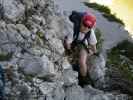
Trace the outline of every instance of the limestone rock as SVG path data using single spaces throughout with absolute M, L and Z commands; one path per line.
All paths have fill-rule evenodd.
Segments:
M 3 6 L 4 8 L 4 16 L 8 19 L 14 22 L 18 20 L 19 20 L 19 18 L 23 16 L 25 9 L 24 5 L 23 4 L 22 5 L 20 1 L 16 0 L 9 0 L 11 1 L 8 0 L 4 0 Z
M 66 86 L 70 86 L 74 84 L 77 84 L 78 82 L 78 78 L 77 80 L 78 76 L 78 73 L 74 71 L 70 70 L 64 70 L 63 75 L 64 85 Z
M 48 76 L 46 77 L 53 75 L 51 76 L 55 75 L 55 72 L 53 63 L 50 61 L 49 60 L 47 57 L 48 56 L 43 55 L 42 58 L 32 56 L 28 55 L 23 57 L 25 58 L 22 60 L 20 60 L 20 67 L 22 67 L 25 73 L 31 75 L 36 75 L 40 77 L 45 77 Z
M 91 78 L 94 82 L 94 85 L 99 88 L 103 88 L 104 87 L 105 79 L 104 80 L 105 76 L 106 72 L 105 73 L 106 69 L 105 64 L 105 60 L 102 54 L 100 54 L 99 57 L 94 58 L 96 59 L 92 59 L 92 65 L 90 71 L 89 69 L 89 74 Z
M 85 100 L 85 97 L 84 92 L 81 87 L 80 87 L 76 85 L 75 86 L 69 87 L 66 89 L 66 96 L 65 100 Z

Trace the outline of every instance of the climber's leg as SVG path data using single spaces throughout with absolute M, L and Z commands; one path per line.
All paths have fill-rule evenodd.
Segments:
M 80 73 L 81 77 L 86 77 L 87 73 L 87 65 L 86 60 L 87 62 L 87 51 L 85 49 L 81 49 L 79 53 L 79 61 L 80 69 Z

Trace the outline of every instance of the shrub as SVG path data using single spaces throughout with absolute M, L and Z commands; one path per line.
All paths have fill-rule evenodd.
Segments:
M 132 52 L 133 48 L 133 43 L 128 42 L 130 41 L 125 40 L 124 41 L 120 43 L 115 47 L 108 53 L 107 64 L 110 65 L 117 67 L 121 73 L 124 78 L 129 80 L 132 81 L 133 81 L 133 65 L 132 67 L 133 63 L 133 50 Z
M 6 53 L 0 53 L 0 61 L 9 61 L 12 57 L 13 53 L 9 53 L 5 54 Z

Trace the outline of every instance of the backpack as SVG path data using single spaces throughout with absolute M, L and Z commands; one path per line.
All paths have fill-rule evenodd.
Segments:
M 80 26 L 81 20 L 83 16 L 85 13 L 83 12 L 72 11 L 72 13 L 69 17 L 70 21 L 74 24 L 73 31 L 74 31 L 73 36 L 73 40 L 74 42 L 77 41 L 79 34 L 80 30 Z M 81 42 L 84 44 L 84 40 L 85 42 L 86 38 L 89 46 L 89 40 L 91 32 L 90 30 L 88 33 L 87 32 L 85 36 Z

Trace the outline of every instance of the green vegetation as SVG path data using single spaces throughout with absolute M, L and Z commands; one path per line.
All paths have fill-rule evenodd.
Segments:
M 85 5 L 89 7 L 99 11 L 103 13 L 110 14 L 111 13 L 110 9 L 105 6 L 97 4 L 98 3 L 92 3 L 84 2 Z
M 38 31 L 37 33 L 36 33 L 39 38 L 44 38 L 44 36 L 43 32 Z
M 119 23 L 123 25 L 125 24 L 120 20 L 121 19 L 116 18 L 116 16 L 112 14 L 104 14 L 102 15 L 110 21 L 118 22 Z
M 96 3 L 92 3 L 84 2 L 85 5 L 98 11 L 102 12 L 102 15 L 109 21 L 111 21 L 119 23 L 123 25 L 124 25 L 123 21 L 116 17 L 115 14 L 111 14 L 111 12 L 109 8 L 103 5 L 100 5 Z
M 0 53 L 0 61 L 9 61 L 12 57 L 13 53 L 9 53 L 5 54 L 6 53 Z
M 102 47 L 103 40 L 102 35 L 102 31 L 101 33 L 100 29 L 96 28 L 95 32 L 97 40 L 97 47 L 98 51 L 100 51 Z
M 28 75 L 24 74 L 25 76 L 25 81 L 28 81 L 26 82 L 31 81 L 32 81 L 34 77 L 33 75 Z
M 128 80 L 133 82 L 133 43 L 128 42 L 130 41 L 125 40 L 119 44 L 111 50 L 108 54 L 107 65 L 110 65 L 118 68 L 121 74 L 124 79 L 128 79 Z

